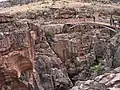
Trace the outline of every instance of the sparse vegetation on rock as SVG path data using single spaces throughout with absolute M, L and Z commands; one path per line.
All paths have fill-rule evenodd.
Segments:
M 120 32 L 120 22 L 119 18 L 120 6 L 118 3 L 114 3 L 110 0 L 39 0 L 11 0 L 8 2 L 0 2 L 0 49 L 0 90 L 109 90 L 115 90 L 120 89 L 120 80 L 119 76 L 120 72 L 119 68 L 120 66 Z

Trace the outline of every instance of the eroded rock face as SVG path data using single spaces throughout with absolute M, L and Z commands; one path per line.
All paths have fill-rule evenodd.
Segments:
M 30 77 L 33 73 L 33 66 L 34 58 L 33 60 L 34 54 L 33 47 L 35 45 L 31 45 L 31 40 L 33 40 L 34 39 L 30 33 L 31 27 L 29 27 L 29 24 L 16 21 L 14 21 L 14 18 L 12 16 L 1 14 L 0 20 L 0 28 L 1 26 L 0 33 L 1 38 L 0 41 L 0 61 L 1 59 L 0 65 L 1 69 L 0 70 L 0 80 L 2 80 L 0 85 L 3 89 L 5 85 L 6 88 L 10 88 L 9 86 L 12 82 L 12 86 L 11 88 L 12 90 L 16 90 L 16 87 L 18 90 L 22 88 L 23 90 L 27 90 L 28 88 L 24 81 L 30 83 L 31 81 L 29 81 L 31 77 Z M 26 78 L 22 78 L 24 73 L 28 79 L 26 81 Z M 20 78 L 24 80 L 20 81 Z M 4 80 L 4 81 L 1 79 L 2 77 Z M 32 84 L 33 84 L 34 81 L 32 81 Z M 31 53 L 32 51 L 33 53 Z
M 70 88 L 71 85 L 72 87 L 72 83 L 67 74 L 64 65 L 62 65 L 62 63 L 61 59 L 57 57 L 57 56 L 50 47 L 46 41 L 43 41 L 41 42 L 43 46 L 49 46 L 47 47 L 41 47 L 41 44 L 36 47 L 37 49 L 36 65 L 36 69 L 40 77 L 40 82 L 42 82 L 42 85 L 45 90 L 54 90 L 52 89 L 58 90 L 62 90 L 59 88 L 66 88 L 63 90 L 66 90 Z
M 95 63 L 96 64 L 100 63 L 105 67 L 103 71 L 105 70 L 105 71 L 109 69 L 108 67 L 112 67 L 113 63 L 113 59 L 115 54 L 113 52 L 113 48 L 110 47 L 113 45 L 111 39 L 117 33 L 113 31 L 108 29 L 109 28 L 100 27 L 96 25 L 95 27 L 91 25 L 90 27 L 86 25 L 82 24 L 80 25 L 70 25 L 70 27 L 65 29 L 67 30 L 64 32 L 65 30 L 57 30 L 62 32 L 60 33 L 56 33 L 58 32 L 51 29 L 49 33 L 51 33 L 52 36 L 50 38 L 49 34 L 47 39 L 51 47 L 57 56 L 59 56 L 62 61 L 65 65 L 68 71 L 68 74 L 72 81 L 74 82 L 78 80 L 86 80 L 91 77 L 90 71 L 91 65 L 92 67 Z M 51 28 L 54 26 L 50 25 L 52 26 L 49 25 L 49 29 L 51 26 Z M 49 30 L 45 31 L 48 32 L 48 31 Z M 64 26 L 63 27 L 64 29 Z
M 114 65 L 116 67 L 120 66 L 119 65 L 119 54 L 118 56 L 119 52 L 119 42 L 120 44 L 119 39 L 120 34 L 119 33 L 117 34 L 112 38 L 111 39 L 112 44 L 111 48 L 114 55 L 113 58 L 114 56 L 114 62 L 115 60 Z
M 105 90 L 110 88 L 111 90 L 115 88 L 119 89 L 119 70 L 115 72 L 106 73 L 100 76 L 96 77 L 96 76 L 102 73 L 92 73 L 95 71 L 91 71 L 91 67 L 93 66 L 98 69 L 100 68 L 98 66 L 100 62 L 103 66 L 103 71 L 107 71 L 116 65 L 119 66 L 119 58 L 120 60 L 119 54 L 120 50 L 119 49 L 119 35 L 114 35 L 118 32 L 113 29 L 117 29 L 116 28 L 104 25 L 93 23 L 78 23 L 81 19 L 79 18 L 85 16 L 81 14 L 87 14 L 90 18 L 94 12 L 92 8 L 83 7 L 78 11 L 73 8 L 51 8 L 43 10 L 33 11 L 31 10 L 27 12 L 20 16 L 17 13 L 14 18 L 14 16 L 4 14 L 0 14 L 0 66 L 1 64 L 0 71 L 0 84 L 1 88 L 5 88 L 2 86 L 7 86 L 7 88 L 11 88 L 8 86 L 13 82 L 12 86 L 12 90 L 19 89 L 27 90 L 27 89 L 34 90 L 68 90 L 74 85 L 76 86 L 71 89 L 74 90 Z M 96 78 L 93 80 L 87 80 L 92 78 Z M 111 85 L 115 87 L 111 89 Z M 116 59 L 117 63 L 113 61 Z M 78 17 L 79 19 L 74 20 Z M 69 20 L 70 18 L 73 18 L 69 21 Z
M 99 76 L 98 76 L 93 80 L 81 81 L 77 81 L 75 85 L 76 86 L 69 90 L 89 90 L 87 89 L 92 90 L 97 90 L 95 89 L 100 90 L 119 90 L 120 88 L 119 86 L 120 82 L 119 84 L 120 78 L 119 79 L 120 75 L 119 77 L 120 73 L 119 70 L 120 68 L 119 67 L 117 68 L 112 71 Z
M 42 0 L 9 0 L 11 1 L 8 0 L 0 2 L 0 7 L 12 7 L 10 6 L 21 4 L 21 5 L 24 4 L 28 4 L 29 3 L 41 1 Z
M 39 29 L 38 26 L 33 23 L 29 22 L 29 20 L 23 21 L 14 21 L 10 19 L 8 19 L 12 17 L 1 15 L 1 23 L 0 25 L 2 29 L 1 28 L 0 35 L 0 56 L 1 56 L 0 60 L 1 60 L 0 64 L 2 65 L 0 70 L 5 72 L 3 73 L 1 72 L 0 74 L 2 75 L 0 78 L 3 78 L 1 82 L 1 88 L 5 88 L 2 86 L 7 86 L 9 89 L 9 84 L 12 82 L 13 82 L 12 87 L 13 90 L 16 89 L 17 85 L 19 85 L 20 84 L 15 82 L 20 81 L 24 87 L 23 89 L 27 90 L 29 87 L 29 89 L 38 90 L 54 90 L 52 89 L 61 90 L 61 88 L 64 88 L 66 90 L 68 90 L 72 85 L 72 83 L 68 76 L 67 72 L 66 74 L 66 69 L 64 65 L 62 65 L 62 62 L 60 58 L 58 57 L 57 56 L 51 48 L 49 44 L 47 43 L 46 38 L 44 35 L 44 32 Z M 8 73 L 8 75 L 10 78 L 10 80 L 7 80 L 5 73 Z M 6 82 L 9 83 L 8 85 L 5 84 Z M 5 82 L 3 82 L 3 79 L 5 79 Z M 14 76 L 14 77 L 12 76 L 13 74 Z M 9 28 L 8 26 L 9 24 Z

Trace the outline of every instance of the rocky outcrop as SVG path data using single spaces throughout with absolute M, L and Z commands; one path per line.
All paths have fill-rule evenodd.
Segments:
M 32 27 L 29 26 L 30 24 L 20 22 L 16 20 L 16 21 L 14 20 L 15 18 L 11 16 L 2 14 L 1 16 L 0 14 L 0 28 L 1 26 L 0 33 L 0 69 L 1 67 L 0 72 L 0 88 L 10 88 L 11 83 L 12 83 L 12 87 L 11 85 L 12 90 L 20 90 L 22 88 L 23 90 L 27 90 L 28 88 L 28 83 L 32 85 L 33 85 L 34 79 L 31 83 L 30 79 L 33 79 L 32 75 L 34 70 L 33 67 L 34 67 L 33 63 L 34 61 L 34 57 L 33 59 L 35 52 L 34 54 L 33 47 L 35 45 L 31 45 L 31 41 L 33 37 L 32 37 L 33 35 L 30 30 L 32 29 L 33 31 Z M 23 79 L 24 75 L 29 79 L 24 78 Z M 27 83 L 27 84 L 25 83 L 26 81 Z M 23 80 L 20 80 L 21 79 Z
M 15 21 L 15 17 L 8 14 L 9 15 L 5 14 L 0 14 L 0 23 L 6 23 Z
M 72 83 L 68 76 L 68 74 L 66 72 L 66 67 L 65 69 L 64 65 L 61 60 L 54 52 L 50 47 L 48 43 L 46 41 L 42 41 L 36 48 L 37 52 L 36 61 L 36 69 L 39 75 L 40 81 L 41 82 L 44 89 L 47 90 L 59 90 L 63 89 L 64 90 L 68 90 L 72 85 Z
M 23 4 L 28 4 L 29 3 L 41 1 L 42 0 L 8 0 L 4 1 L 1 1 L 0 3 L 0 7 L 9 7 L 20 4 L 22 5 Z
M 52 90 L 54 89 L 59 90 L 62 88 L 69 89 L 72 85 L 72 83 L 68 76 L 66 69 L 61 60 L 54 52 L 51 48 L 49 44 L 47 43 L 46 38 L 43 31 L 38 28 L 38 26 L 31 22 L 28 21 L 30 20 L 22 21 L 12 20 L 13 17 L 5 16 L 4 14 L 2 15 L 1 16 L 1 23 L 0 25 L 2 29 L 1 28 L 0 35 L 0 57 L 1 55 L 0 62 L 1 67 L 0 71 L 1 71 L 0 75 L 1 85 L 2 87 L 0 88 L 5 88 L 2 86 L 7 86 L 7 88 L 11 88 L 8 86 L 13 82 L 12 86 L 12 90 L 16 89 L 17 86 L 18 88 L 19 83 L 17 83 L 17 81 L 21 83 L 20 86 L 22 85 L 23 89 L 27 90 L 29 88 L 39 90 Z M 10 79 L 10 80 L 6 77 L 8 76 Z M 8 84 L 8 85 L 6 84 L 7 82 Z M 9 28 L 8 26 L 9 24 Z M 5 78 L 5 82 L 4 80 Z
M 103 74 L 105 72 L 109 71 L 113 68 L 120 66 L 119 58 L 120 60 L 119 54 L 120 50 L 119 45 L 119 34 L 117 28 L 104 23 L 91 22 L 94 13 L 94 9 L 90 7 L 81 6 L 81 8 L 76 8 L 64 7 L 60 8 L 54 7 L 54 4 L 51 5 L 53 6 L 35 10 L 29 9 L 25 12 L 18 12 L 12 15 L 8 14 L 0 14 L 0 84 L 0 88 L 9 88 L 13 90 L 18 90 L 22 88 L 24 90 L 69 90 L 72 86 L 72 90 L 83 90 L 87 89 L 92 90 L 100 89 L 101 90 L 105 90 L 112 87 L 119 90 L 119 79 L 118 77 L 120 72 L 114 71 Z M 91 21 L 87 22 L 83 17 L 88 17 L 87 19 Z M 102 74 L 102 75 L 97 77 L 95 76 Z M 94 80 L 88 80 L 94 78 Z
M 119 84 L 120 86 L 120 77 L 119 79 L 120 75 L 120 71 L 119 73 L 120 69 L 120 67 L 117 68 L 112 71 L 99 76 L 98 76 L 93 80 L 81 81 L 77 81 L 74 87 L 71 89 L 69 90 L 97 90 L 95 89 L 102 90 L 119 90 L 120 89 Z
M 111 47 L 113 46 L 112 41 L 109 40 L 116 34 L 116 32 L 110 29 L 103 27 L 100 28 L 99 25 L 97 28 L 97 24 L 95 27 L 91 25 L 91 27 L 87 26 L 83 24 L 79 25 L 75 25 L 75 27 L 73 23 L 73 25 L 70 25 L 70 27 L 65 29 L 59 30 L 61 29 L 57 30 L 62 32 L 60 33 L 54 33 L 58 31 L 51 30 L 53 26 L 51 24 L 51 28 L 49 34 L 47 29 L 46 37 L 48 37 L 47 39 L 52 49 L 54 50 L 55 54 L 59 56 L 62 61 L 65 65 L 68 71 L 69 76 L 74 83 L 77 80 L 84 80 L 90 78 L 91 78 L 92 74 L 90 74 L 90 68 L 96 64 L 102 63 L 101 64 L 106 68 L 102 71 L 107 70 L 107 67 L 112 67 L 113 66 L 114 56 L 113 49 L 109 47 Z M 57 28 L 57 25 L 56 26 Z M 64 29 L 64 26 L 63 27 Z

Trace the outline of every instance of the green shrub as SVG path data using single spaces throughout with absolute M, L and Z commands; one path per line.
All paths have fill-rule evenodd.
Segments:
M 53 35 L 53 33 L 48 31 L 46 33 L 45 31 L 45 36 L 48 37 L 52 37 Z
M 99 65 L 93 65 L 95 66 L 91 67 L 91 69 L 93 73 L 97 73 L 97 74 L 101 72 L 103 69 L 101 63 L 97 64 Z

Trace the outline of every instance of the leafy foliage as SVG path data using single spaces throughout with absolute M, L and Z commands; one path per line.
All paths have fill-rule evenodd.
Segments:
M 101 63 L 97 64 L 99 65 L 93 65 L 95 66 L 91 67 L 91 69 L 93 72 L 98 74 L 99 73 L 103 70 Z

